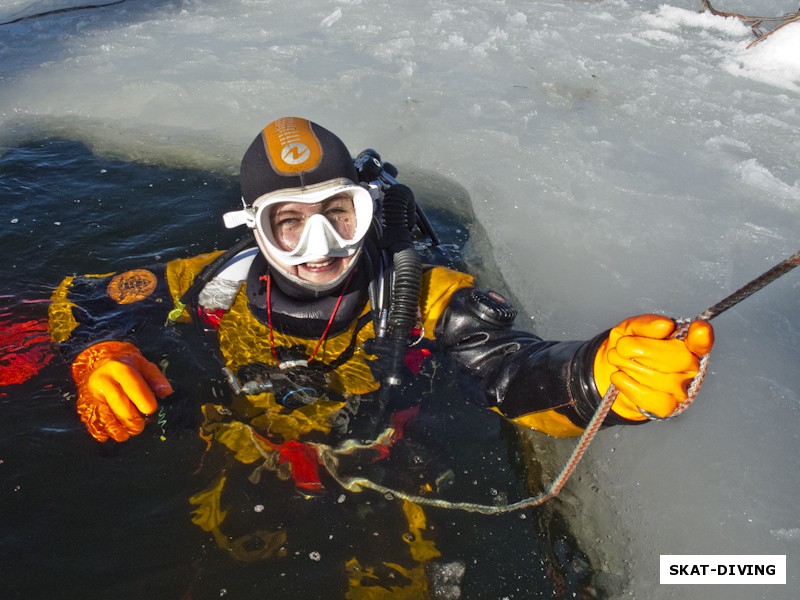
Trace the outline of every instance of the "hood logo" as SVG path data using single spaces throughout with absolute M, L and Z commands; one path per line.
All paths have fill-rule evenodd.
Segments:
M 281 150 L 281 158 L 286 164 L 293 165 L 298 165 L 304 163 L 309 159 L 311 152 L 310 148 L 305 144 L 301 142 L 292 142 L 283 146 Z
M 270 164 L 277 174 L 290 176 L 314 170 L 319 165 L 322 158 L 322 150 L 321 143 L 312 129 L 312 124 L 304 119 L 287 117 L 273 122 L 265 127 L 262 134 Z

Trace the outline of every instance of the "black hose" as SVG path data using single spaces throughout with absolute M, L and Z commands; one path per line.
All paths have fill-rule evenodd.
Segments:
M 418 302 L 422 272 L 422 267 L 420 259 L 415 249 L 413 247 L 403 249 L 395 253 L 393 257 L 394 267 L 394 280 L 391 304 L 388 319 L 390 330 L 390 341 L 389 352 L 390 364 L 386 382 L 390 385 L 397 385 L 401 383 L 400 375 L 402 371 L 410 333 L 417 323 Z
M 411 230 L 415 224 L 416 214 L 416 207 L 412 191 L 406 186 L 401 184 L 390 187 L 385 193 L 383 203 L 383 217 L 384 233 L 380 244 L 388 249 L 392 257 L 393 267 L 393 281 L 388 319 L 389 331 L 388 360 L 390 364 L 384 381 L 389 385 L 398 385 L 402 382 L 403 362 L 408 345 L 409 335 L 417 323 L 417 319 L 422 271 L 421 260 L 411 240 Z

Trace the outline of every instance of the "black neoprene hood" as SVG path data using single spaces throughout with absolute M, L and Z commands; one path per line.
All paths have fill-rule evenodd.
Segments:
M 288 117 L 273 122 L 263 129 L 253 141 L 243 157 L 240 173 L 240 185 L 243 199 L 248 206 L 265 194 L 286 188 L 300 188 L 343 177 L 357 184 L 358 177 L 351 155 L 342 141 L 330 131 L 305 119 Z

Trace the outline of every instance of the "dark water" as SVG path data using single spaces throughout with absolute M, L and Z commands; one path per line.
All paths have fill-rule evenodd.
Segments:
M 251 507 L 230 517 L 256 530 L 272 518 L 287 532 L 286 557 L 243 563 L 219 549 L 209 534 L 191 523 L 189 498 L 207 485 L 211 465 L 189 413 L 213 397 L 217 368 L 187 332 L 164 345 L 176 349 L 168 372 L 182 403 L 183 418 L 168 424 L 163 442 L 157 424 L 151 424 L 143 435 L 122 445 L 97 444 L 87 435 L 74 412 L 73 388 L 67 364 L 45 349 L 37 324 L 43 324 L 51 291 L 65 275 L 117 271 L 230 246 L 238 235 L 221 227 L 221 213 L 239 206 L 236 178 L 197 171 L 170 169 L 98 158 L 78 142 L 49 140 L 11 149 L 0 158 L 0 240 L 5 264 L 0 274 L 0 304 L 5 360 L 23 344 L 39 353 L 31 367 L 42 369 L 26 382 L 0 388 L 0 597 L 64 599 L 344 598 L 348 586 L 345 563 L 354 557 L 385 575 L 384 562 L 409 567 L 407 527 L 399 502 L 370 492 L 348 493 L 328 482 L 326 494 L 309 499 L 299 495 L 290 483 L 271 480 L 241 488 Z M 427 532 L 442 555 L 433 565 L 463 564 L 464 574 L 455 587 L 434 586 L 434 598 L 501 599 L 603 597 L 592 581 L 595 575 L 563 524 L 556 504 L 494 518 L 426 508 Z M 463 392 L 449 377 L 434 379 L 432 397 L 390 458 L 368 472 L 412 493 L 437 474 L 453 471 L 450 499 L 490 503 L 497 497 L 515 501 L 528 495 L 530 457 L 524 457 L 513 429 L 495 415 L 464 401 Z M 428 213 L 447 245 L 432 258 L 459 266 L 469 231 L 479 233 L 463 206 L 447 205 L 448 183 L 416 173 L 418 198 L 432 207 Z M 382 595 L 374 588 L 361 590 L 362 598 L 417 597 L 413 595 Z

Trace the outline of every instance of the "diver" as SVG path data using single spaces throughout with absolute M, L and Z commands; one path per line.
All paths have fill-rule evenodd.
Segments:
M 713 344 L 713 330 L 707 321 L 692 322 L 684 339 L 672 337 L 677 325 L 671 318 L 650 314 L 631 317 L 587 341 L 547 341 L 513 326 L 516 310 L 498 292 L 477 288 L 471 275 L 420 261 L 413 237 L 414 228 L 434 235 L 410 188 L 395 180 L 396 171 L 373 151 L 354 158 L 341 140 L 327 129 L 302 118 L 286 117 L 266 125 L 245 152 L 239 173 L 243 208 L 223 215 L 227 228 L 246 226 L 249 233 L 231 250 L 175 260 L 158 267 L 110 275 L 67 278 L 55 292 L 50 310 L 50 329 L 53 340 L 72 349 L 72 374 L 77 387 L 77 412 L 93 438 L 123 442 L 145 430 L 146 419 L 174 389 L 153 361 L 158 347 L 142 327 L 118 333 L 113 325 L 115 311 L 139 311 L 148 322 L 195 322 L 211 340 L 233 392 L 232 402 L 203 405 L 203 433 L 221 444 L 243 464 L 260 466 L 250 480 L 270 471 L 309 494 L 323 489 L 315 447 L 305 442 L 377 431 L 358 424 L 379 422 L 392 416 L 399 427 L 413 416 L 413 404 L 394 400 L 410 387 L 421 364 L 439 357 L 452 362 L 477 383 L 486 406 L 514 423 L 557 437 L 580 435 L 612 383 L 620 392 L 603 426 L 640 424 L 670 416 L 687 398 L 687 388 Z M 198 508 L 198 523 L 230 548 L 230 537 L 220 534 L 221 517 L 200 509 L 218 502 L 221 481 L 192 500 Z M 262 536 L 262 554 L 279 555 L 285 531 Z

